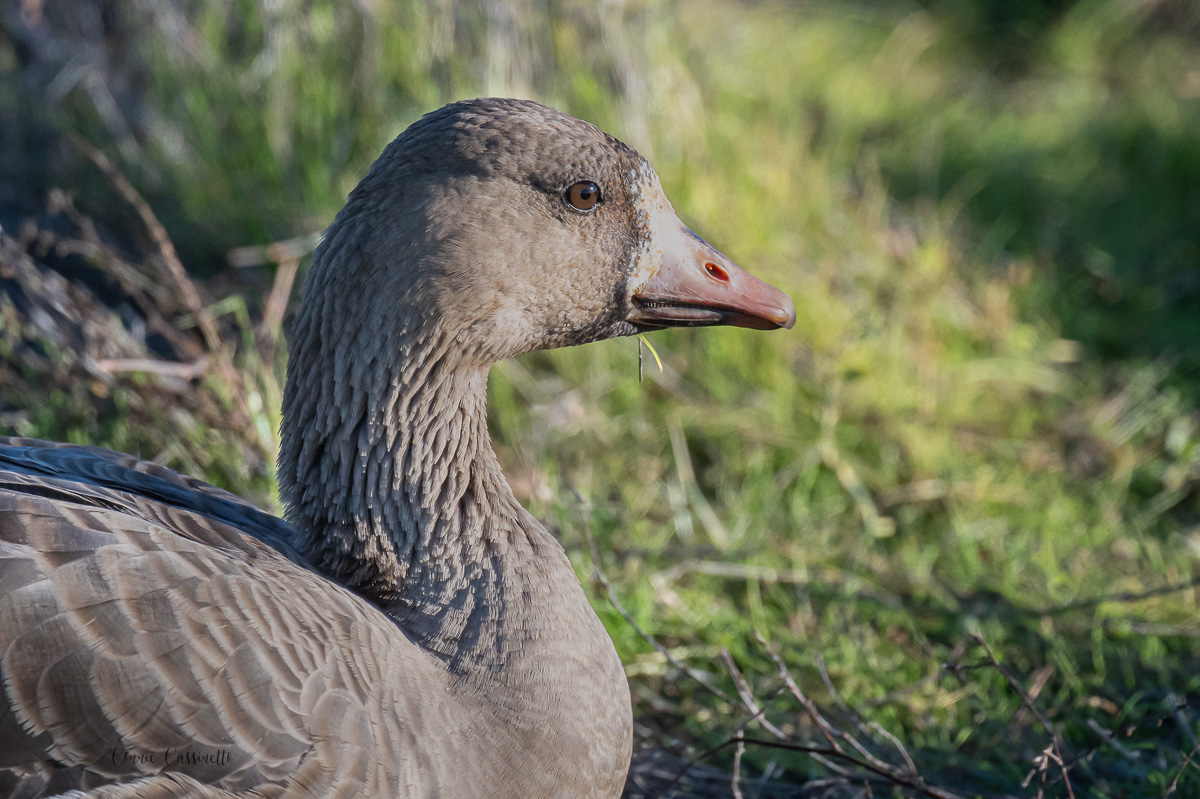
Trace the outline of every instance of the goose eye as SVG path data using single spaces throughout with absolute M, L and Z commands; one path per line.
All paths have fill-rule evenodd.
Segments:
M 574 184 L 567 189 L 565 196 L 570 205 L 580 211 L 590 211 L 597 205 L 600 199 L 600 189 L 593 181 L 581 181 Z

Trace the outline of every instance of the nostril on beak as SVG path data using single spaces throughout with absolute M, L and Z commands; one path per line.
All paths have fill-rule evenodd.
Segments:
M 712 278 L 720 282 L 729 283 L 729 276 L 727 272 L 715 263 L 710 262 L 706 262 L 704 266 L 706 273 Z

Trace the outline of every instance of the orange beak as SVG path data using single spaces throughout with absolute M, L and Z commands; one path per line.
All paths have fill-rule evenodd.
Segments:
M 628 321 L 646 329 L 725 325 L 765 330 L 793 327 L 796 317 L 794 305 L 785 293 L 746 272 L 680 222 L 679 235 L 664 250 L 661 269 L 632 294 L 633 311 L 626 317 Z

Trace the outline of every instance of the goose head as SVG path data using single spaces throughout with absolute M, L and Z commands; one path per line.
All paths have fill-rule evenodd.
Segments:
M 791 328 L 796 318 L 791 300 L 782 292 L 747 273 L 689 229 L 676 215 L 653 169 L 635 151 L 593 125 L 534 102 L 500 99 L 457 102 L 423 117 L 390 144 L 355 191 L 331 228 L 310 280 L 309 292 L 336 292 L 385 337 L 389 326 L 416 327 L 435 325 L 458 342 L 460 349 L 490 363 L 516 354 L 678 326 L 729 325 L 761 329 Z
M 730 325 L 764 329 L 792 327 L 796 314 L 788 296 L 745 272 L 687 228 L 675 213 L 651 167 L 636 152 L 592 125 L 534 102 L 485 99 L 455 103 L 422 117 L 389 145 L 353 192 L 317 250 L 291 334 L 279 469 L 281 492 L 312 562 L 341 582 L 380 602 L 407 590 L 432 608 L 465 586 L 439 558 L 456 549 L 464 563 L 486 555 L 474 545 L 490 535 L 487 528 L 520 517 L 525 528 L 536 529 L 516 503 L 491 450 L 486 417 L 487 372 L 494 362 L 523 353 L 677 326 Z

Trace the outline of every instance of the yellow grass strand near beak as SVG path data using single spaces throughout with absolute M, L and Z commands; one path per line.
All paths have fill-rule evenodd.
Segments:
M 641 345 L 644 343 L 651 353 L 661 374 L 664 370 L 663 364 L 659 355 L 654 347 L 644 335 L 645 334 L 638 334 L 639 344 L 639 382 L 641 382 L 642 373 L 641 368 Z

